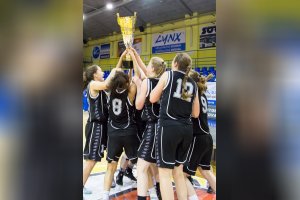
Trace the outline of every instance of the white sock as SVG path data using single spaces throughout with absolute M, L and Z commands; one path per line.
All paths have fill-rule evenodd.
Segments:
M 191 197 L 190 195 L 188 199 L 191 200 L 198 200 L 198 199 L 197 195 L 192 195 Z
M 102 196 L 102 200 L 109 200 L 109 191 L 103 191 Z
M 156 191 L 154 187 L 153 187 L 149 189 L 148 188 L 149 193 L 154 192 L 156 193 Z

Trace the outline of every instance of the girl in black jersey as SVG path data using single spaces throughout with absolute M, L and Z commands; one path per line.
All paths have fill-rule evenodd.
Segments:
M 162 195 L 162 199 L 173 200 L 174 196 L 171 177 L 173 171 L 173 176 L 175 183 L 177 196 L 179 200 L 187 199 L 187 191 L 184 174 L 183 173 L 183 165 L 187 159 L 187 155 L 191 145 L 193 136 L 193 130 L 191 116 L 198 117 L 199 113 L 199 103 L 196 83 L 190 78 L 188 76 L 191 66 L 192 61 L 189 55 L 185 53 L 179 53 L 174 57 L 172 64 L 172 70 L 164 73 L 155 87 L 150 94 L 150 102 L 153 103 L 160 101 L 160 109 L 158 125 L 158 131 L 156 137 L 156 161 L 159 168 L 160 187 Z
M 192 147 L 189 153 L 188 158 L 189 165 L 184 167 L 184 172 L 189 175 L 195 175 L 197 167 L 203 176 L 207 180 L 214 191 L 216 191 L 216 178 L 211 171 L 210 163 L 213 149 L 213 140 L 211 135 L 209 131 L 207 116 L 207 108 L 208 110 L 207 98 L 204 92 L 207 90 L 206 81 L 213 77 L 211 74 L 206 77 L 202 77 L 195 71 L 191 71 L 189 75 L 197 84 L 198 88 L 199 96 L 200 110 L 200 114 L 198 118 L 192 118 L 193 124 L 193 136 L 194 136 L 193 140 Z M 188 179 L 186 179 L 186 182 L 188 190 L 188 194 L 189 200 L 199 199 L 198 198 L 194 189 L 192 185 Z
M 104 180 L 104 190 L 102 198 L 104 200 L 109 200 L 109 193 L 111 186 L 112 180 L 117 167 L 118 161 L 122 153 L 124 147 L 125 153 L 130 161 L 134 164 L 137 160 L 137 152 L 139 141 L 137 135 L 137 128 L 133 121 L 133 103 L 135 98 L 136 92 L 136 85 L 129 82 L 129 76 L 122 71 L 117 71 L 114 76 L 109 83 L 108 108 L 109 113 L 108 128 L 107 156 L 108 165 Z M 136 70 L 135 71 L 135 76 L 139 76 Z M 136 66 L 133 67 L 136 69 Z
M 100 67 L 96 65 L 91 65 L 93 66 L 88 67 L 84 73 L 84 88 L 87 88 L 87 92 L 89 104 L 89 117 L 86 125 L 85 132 L 86 141 L 83 154 L 86 161 L 83 171 L 83 186 L 84 186 L 91 172 L 97 161 L 101 161 L 107 141 L 107 120 L 108 116 L 107 103 L 106 95 L 104 91 L 107 87 L 108 83 L 110 79 L 114 74 L 115 70 L 114 69 L 105 82 L 103 76 L 104 74 Z M 84 193 L 87 194 L 92 193 L 84 188 Z
M 147 78 L 142 81 L 138 79 L 134 80 L 137 86 L 136 109 L 143 110 L 142 115 L 142 119 L 146 121 L 146 129 L 143 134 L 141 143 L 138 150 L 138 157 L 137 170 L 138 174 L 137 185 L 138 200 L 146 200 L 148 188 L 148 174 L 151 164 L 156 163 L 155 154 L 155 144 L 154 140 L 156 132 L 158 119 L 159 115 L 159 108 L 160 106 L 158 102 L 153 104 L 149 102 L 150 93 L 154 88 L 157 84 L 161 75 L 165 72 L 166 66 L 163 59 L 157 57 L 153 57 L 150 61 L 148 66 L 144 68 L 140 65 L 142 70 L 146 72 Z M 158 198 L 160 198 L 160 194 L 158 191 Z M 133 57 L 134 62 L 137 57 Z M 159 187 L 159 184 L 156 185 Z

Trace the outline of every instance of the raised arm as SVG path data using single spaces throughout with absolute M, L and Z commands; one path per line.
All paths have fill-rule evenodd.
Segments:
M 127 53 L 127 51 L 128 53 L 127 48 L 121 55 L 118 62 L 116 66 L 116 68 L 121 68 L 122 66 L 122 61 L 124 57 Z
M 154 88 L 150 94 L 150 101 L 151 103 L 155 103 L 155 102 L 159 101 L 159 100 L 166 85 L 168 78 L 168 72 L 164 72 L 164 73 L 161 77 L 155 88 Z
M 135 76 L 140 77 L 139 67 L 135 56 L 132 50 L 130 48 L 128 51 L 133 61 L 134 75 Z
M 146 66 L 140 57 L 140 56 L 136 51 L 134 48 L 130 48 L 133 52 L 136 58 L 138 64 L 141 70 L 142 70 L 145 75 L 147 74 L 147 71 Z
M 137 110 L 142 110 L 144 106 L 145 101 L 147 92 L 148 88 L 147 90 L 147 79 L 144 79 L 142 83 L 141 80 L 139 78 L 135 77 L 134 77 L 133 81 L 136 85 L 137 89 L 137 92 L 135 104 Z
M 131 103 L 132 105 L 133 103 L 134 102 L 137 90 L 136 84 L 133 82 L 131 82 L 129 89 L 128 96 Z

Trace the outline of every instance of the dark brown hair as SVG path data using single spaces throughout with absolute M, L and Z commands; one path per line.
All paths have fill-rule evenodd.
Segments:
M 97 65 L 92 65 L 88 67 L 87 67 L 85 71 L 83 73 L 83 89 L 85 89 L 89 83 L 90 81 L 94 80 L 94 74 L 97 72 L 98 68 L 101 68 Z
M 185 99 L 189 98 L 191 95 L 187 93 L 187 90 L 185 89 L 187 80 L 188 79 L 188 75 L 191 68 L 192 62 L 192 60 L 190 56 L 186 53 L 180 53 L 176 55 L 174 59 L 174 62 L 177 63 L 178 67 L 178 70 L 185 72 L 185 75 L 182 84 L 182 89 L 181 87 L 182 94 L 182 98 Z
M 129 87 L 129 76 L 122 71 L 116 71 L 114 76 L 112 78 L 109 83 L 108 88 L 111 92 L 111 93 L 115 93 L 120 92 L 123 90 L 127 90 Z

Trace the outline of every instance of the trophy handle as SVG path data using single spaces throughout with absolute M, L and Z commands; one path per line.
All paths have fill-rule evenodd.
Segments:
M 120 20 L 119 17 L 120 19 L 119 13 L 115 14 L 117 15 L 117 20 L 118 24 L 120 24 Z

